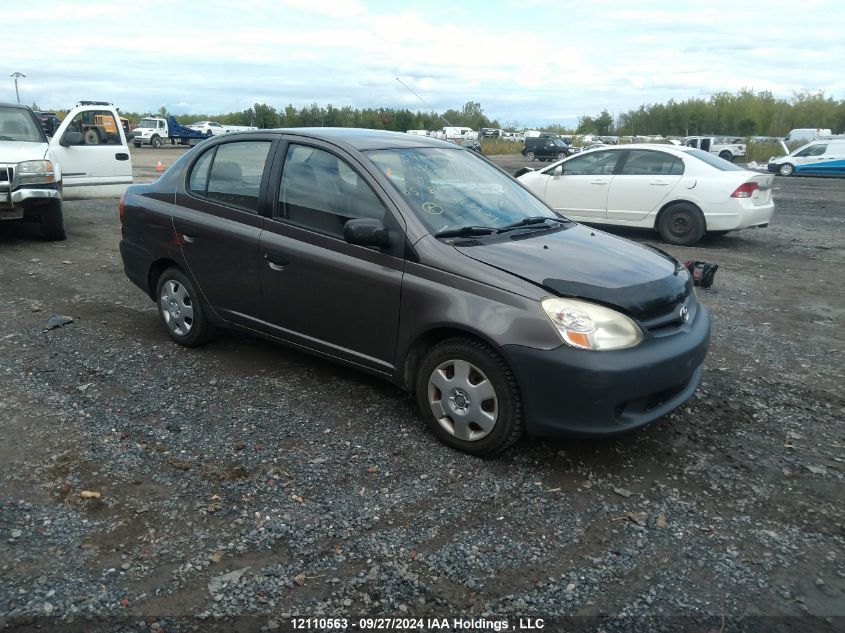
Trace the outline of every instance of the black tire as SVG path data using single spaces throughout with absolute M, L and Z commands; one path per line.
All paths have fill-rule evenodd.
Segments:
M 558 152 L 556 158 L 557 160 L 561 160 L 567 157 L 567 156 L 566 152 Z
M 133 143 L 133 144 L 135 148 L 140 148 L 142 145 L 142 143 L 138 142 Z
M 42 236 L 45 240 L 52 241 L 61 241 L 67 238 L 66 230 L 63 217 L 62 204 L 61 200 L 53 200 L 48 204 L 39 208 L 39 219 Z
M 96 145 L 100 143 L 100 138 L 98 133 L 94 128 L 90 128 L 84 132 L 84 143 L 87 145 Z
M 165 270 L 160 276 L 157 282 L 155 299 L 160 317 L 172 339 L 179 344 L 189 347 L 199 346 L 211 340 L 215 333 L 215 329 L 206 316 L 206 309 L 194 284 L 179 268 L 172 267 Z
M 722 150 L 724 151 L 720 152 L 719 157 L 732 163 L 734 158 L 731 152 L 726 150 Z
M 782 176 L 789 176 L 793 175 L 795 170 L 793 165 L 789 163 L 783 163 L 778 170 L 778 174 Z
M 692 204 L 680 202 L 670 206 L 661 213 L 656 227 L 661 237 L 666 243 L 681 246 L 690 246 L 698 242 L 704 234 L 706 227 L 704 218 L 700 210 Z
M 533 162 L 534 161 L 536 157 L 534 152 L 528 151 L 525 155 L 528 160 Z
M 153 148 L 157 149 L 161 146 L 162 142 L 160 137 L 156 135 L 155 135 L 151 137 L 150 143 Z
M 467 338 L 452 338 L 441 342 L 430 349 L 420 364 L 416 378 L 415 392 L 422 416 L 434 436 L 452 448 L 476 456 L 489 456 L 502 452 L 518 441 L 525 432 L 520 394 L 515 377 L 501 356 L 479 341 Z M 461 401 L 469 418 L 473 418 L 471 399 L 478 394 L 474 408 L 481 408 L 492 420 L 490 428 L 484 429 L 474 422 L 462 425 L 455 423 L 461 416 L 454 407 Z M 466 380 L 470 387 L 465 391 L 461 391 L 459 374 L 454 371 L 451 378 L 443 378 L 449 371 L 441 369 L 453 363 L 463 364 L 467 369 Z M 434 380 L 455 381 L 455 389 L 449 396 L 430 381 Z M 448 400 L 449 411 L 441 406 L 444 415 L 438 418 L 431 407 Z M 486 399 L 473 389 L 485 384 L 485 391 L 492 391 L 492 396 Z M 479 437 L 466 439 L 459 437 L 462 433 L 461 429 Z

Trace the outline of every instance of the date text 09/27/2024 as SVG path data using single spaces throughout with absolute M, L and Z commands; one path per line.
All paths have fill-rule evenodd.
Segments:
M 515 623 L 505 619 L 496 619 L 476 618 L 472 619 L 456 618 L 361 618 L 354 620 L 343 618 L 308 618 L 301 617 L 290 620 L 293 630 L 341 630 L 350 629 L 364 631 L 428 631 L 441 630 L 464 631 L 536 631 L 544 629 L 545 623 L 543 619 L 535 618 L 519 618 Z

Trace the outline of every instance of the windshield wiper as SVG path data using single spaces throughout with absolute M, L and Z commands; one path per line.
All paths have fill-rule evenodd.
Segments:
M 552 221 L 562 223 L 569 223 L 569 221 L 561 218 L 544 216 L 532 216 L 502 227 L 497 230 L 497 233 L 501 233 L 528 226 L 543 224 L 548 221 Z
M 460 237 L 471 236 L 489 235 L 494 233 L 497 229 L 494 227 L 480 226 L 464 226 L 459 228 L 443 230 L 433 235 L 436 238 Z

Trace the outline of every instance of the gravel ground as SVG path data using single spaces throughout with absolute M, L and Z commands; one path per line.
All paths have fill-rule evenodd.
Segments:
M 713 340 L 702 387 L 686 406 L 644 430 L 601 441 L 525 440 L 501 458 L 483 461 L 451 451 L 429 437 L 410 398 L 386 382 L 255 339 L 229 333 L 202 349 L 187 350 L 170 342 L 151 301 L 124 277 L 117 248 L 119 232 L 115 200 L 65 203 L 69 241 L 46 244 L 27 226 L 0 225 L 0 602 L 0 629 L 82 627 L 86 617 L 100 618 L 100 631 L 225 630 L 289 630 L 292 616 L 357 618 L 383 616 L 503 619 L 545 618 L 547 630 L 771 630 L 842 631 L 845 627 L 843 327 L 845 304 L 838 275 L 845 263 L 844 180 L 780 177 L 776 182 L 776 215 L 771 227 L 706 239 L 694 248 L 666 248 L 676 256 L 720 263 L 713 292 L 699 293 L 713 315 Z M 173 163 L 177 150 L 133 150 L 138 180 L 153 178 L 155 160 Z M 651 232 L 624 231 L 632 240 L 653 241 Z M 52 316 L 68 316 L 72 321 L 47 330 Z

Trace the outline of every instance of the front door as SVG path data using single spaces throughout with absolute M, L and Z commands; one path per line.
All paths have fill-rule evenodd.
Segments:
M 197 157 L 189 168 L 189 175 L 185 190 L 178 192 L 173 210 L 174 229 L 189 271 L 197 282 L 208 304 L 222 319 L 254 328 L 261 322 L 261 301 L 258 270 L 258 247 L 264 219 L 258 212 L 264 201 L 262 194 L 268 175 L 273 141 L 269 139 L 263 140 L 235 141 L 213 145 Z
M 260 275 L 265 317 L 271 333 L 301 346 L 385 373 L 390 373 L 394 370 L 402 277 L 404 265 L 404 226 L 375 192 L 379 188 L 354 161 L 317 145 L 291 144 L 283 149 L 284 163 L 272 218 L 267 220 L 260 242 Z M 344 222 L 361 216 L 383 220 L 392 235 L 392 246 L 382 249 L 349 244 L 343 238 Z
M 607 201 L 607 219 L 627 221 L 636 221 L 641 220 L 658 208 L 681 179 L 684 169 L 683 162 L 678 158 L 668 153 L 656 150 L 630 150 L 614 177 L 610 186 Z
M 545 190 L 545 201 L 554 209 L 573 219 L 583 219 L 587 221 L 592 218 L 605 218 L 607 199 L 614 169 L 621 152 L 613 150 L 592 150 L 562 163 L 562 174 L 556 177 L 553 170 L 547 171 L 548 179 Z
M 118 196 L 132 183 L 132 163 L 122 128 L 111 111 L 91 107 L 78 110 L 74 117 L 64 120 L 51 141 L 51 155 L 62 169 L 63 199 L 69 199 Z M 62 139 L 67 131 L 82 133 L 85 144 L 79 145 L 61 146 Z

